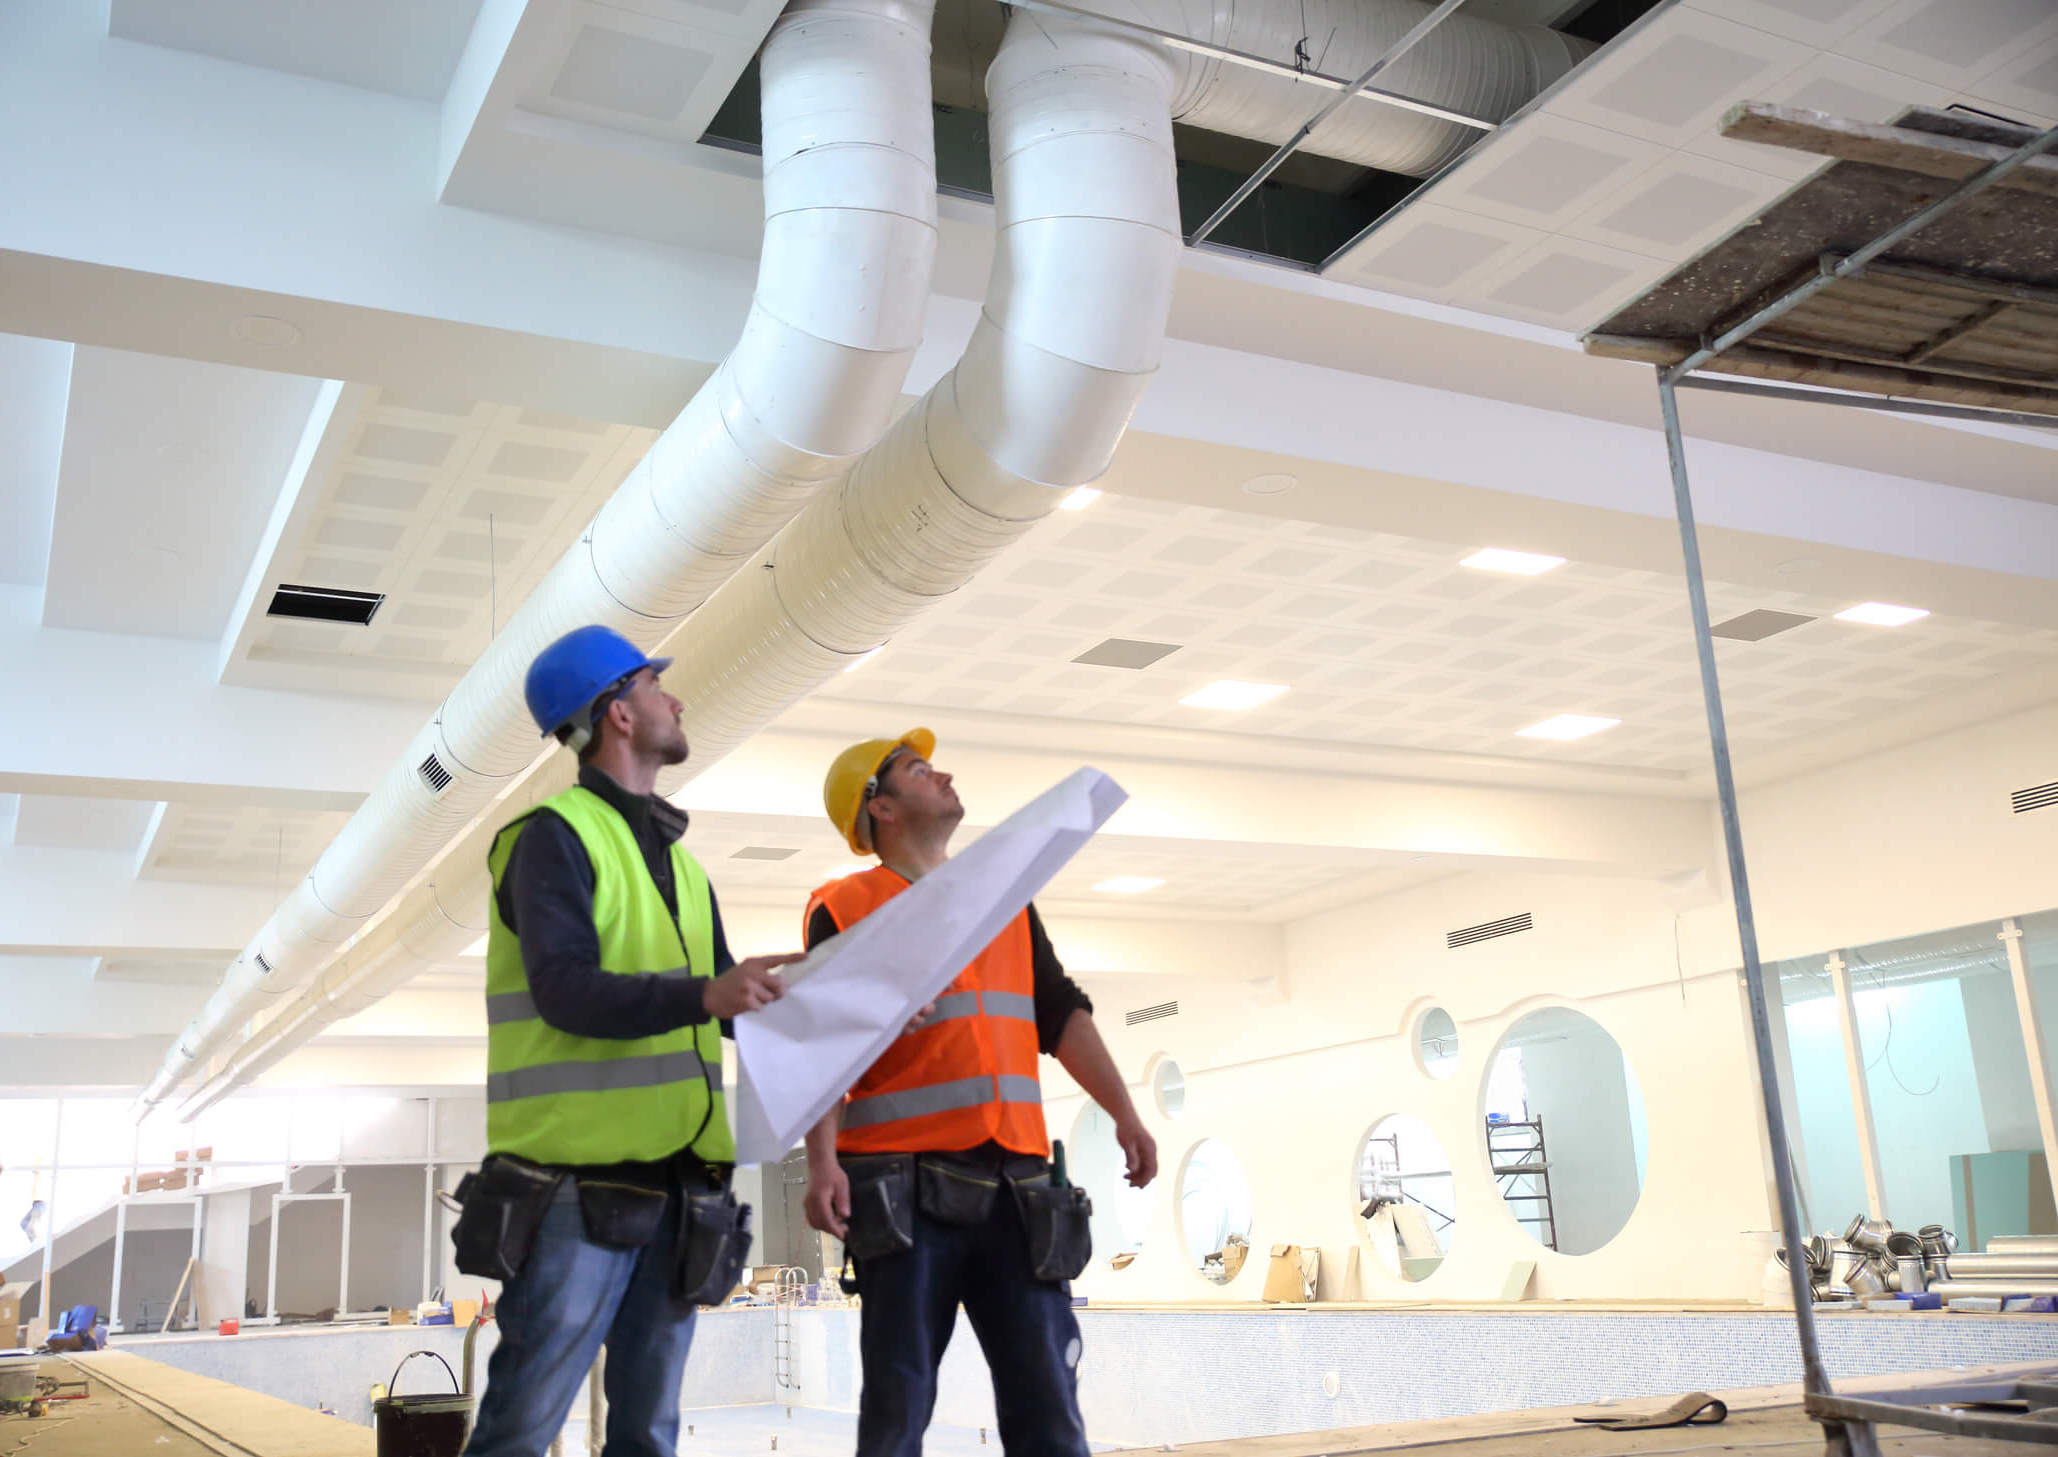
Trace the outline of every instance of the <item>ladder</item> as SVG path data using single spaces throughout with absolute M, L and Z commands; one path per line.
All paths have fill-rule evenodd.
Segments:
M 1486 1126 L 1490 1162 L 1503 1200 L 1508 1203 L 1518 1222 L 1534 1227 L 1531 1231 L 1547 1249 L 1557 1250 L 1558 1242 L 1550 1180 L 1550 1169 L 1541 1116 L 1521 1121 L 1487 1121 Z M 1521 1212 L 1523 1205 L 1531 1206 L 1532 1213 Z
M 799 1390 L 796 1354 L 793 1332 L 794 1311 L 803 1303 L 809 1274 L 803 1267 L 789 1265 L 778 1268 L 774 1290 L 774 1388 L 789 1398 Z

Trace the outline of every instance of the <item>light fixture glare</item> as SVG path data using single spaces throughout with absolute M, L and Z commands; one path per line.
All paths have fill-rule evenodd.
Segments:
M 1219 680 L 1180 699 L 1182 705 L 1195 708 L 1238 711 L 1251 709 L 1273 701 L 1289 691 L 1286 685 L 1255 683 L 1232 680 Z
M 1622 720 L 1611 717 L 1575 714 L 1560 714 L 1518 731 L 1518 736 L 1557 741 L 1570 741 L 1586 737 L 1618 726 Z

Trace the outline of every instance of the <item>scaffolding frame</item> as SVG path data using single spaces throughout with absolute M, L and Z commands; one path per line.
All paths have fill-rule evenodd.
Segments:
M 1937 1406 L 1994 1400 L 1963 1382 L 1901 1395 L 1897 1402 L 1836 1396 L 1823 1363 L 1809 1284 L 1793 1159 L 1782 1106 L 1764 969 L 1760 958 L 1736 790 L 1676 391 L 1694 374 L 1836 283 L 1862 272 L 1868 263 L 2058 145 L 2058 126 L 2044 130 L 1846 257 L 1821 259 L 1814 273 L 1675 362 L 1655 369 L 1699 669 L 1710 736 L 1715 782 L 1740 944 L 1762 1110 L 1777 1194 L 1779 1218 L 1801 1358 L 1805 1409 L 1823 1427 L 1831 1457 L 1881 1457 L 1875 1425 L 1883 1422 L 1972 1437 L 2058 1444 L 2058 1423 L 2021 1417 L 1939 1411 Z M 2053 1388 L 2048 1383 L 2024 1382 L 2030 1402 Z

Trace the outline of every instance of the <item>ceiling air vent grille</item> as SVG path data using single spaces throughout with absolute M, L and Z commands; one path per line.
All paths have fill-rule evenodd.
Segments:
M 268 975 L 272 973 L 273 967 L 261 953 L 255 953 L 252 958 L 255 965 L 262 974 Z
M 383 601 L 383 594 L 290 584 L 279 584 L 267 609 L 267 616 L 364 625 L 368 625 Z
M 433 794 L 440 794 L 452 781 L 453 777 L 432 751 L 418 766 L 418 775 Z
M 1175 1000 L 1129 1011 L 1125 1016 L 1125 1024 L 1131 1027 L 1178 1015 L 1179 1003 Z
M 2052 782 L 2015 791 L 2011 796 L 2013 811 L 2018 814 L 2058 806 L 2058 781 Z
M 1531 913 L 1526 912 L 1509 918 L 1447 932 L 1447 945 L 1449 949 L 1456 949 L 1487 940 L 1531 930 L 1533 926 Z

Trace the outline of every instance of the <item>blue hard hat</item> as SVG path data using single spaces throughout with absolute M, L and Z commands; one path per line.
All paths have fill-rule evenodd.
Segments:
M 528 668 L 524 688 L 527 707 L 544 737 L 550 737 L 576 720 L 579 728 L 589 727 L 582 715 L 595 699 L 647 666 L 661 672 L 671 664 L 671 658 L 649 658 L 619 633 L 599 624 L 574 629 L 545 648 Z

